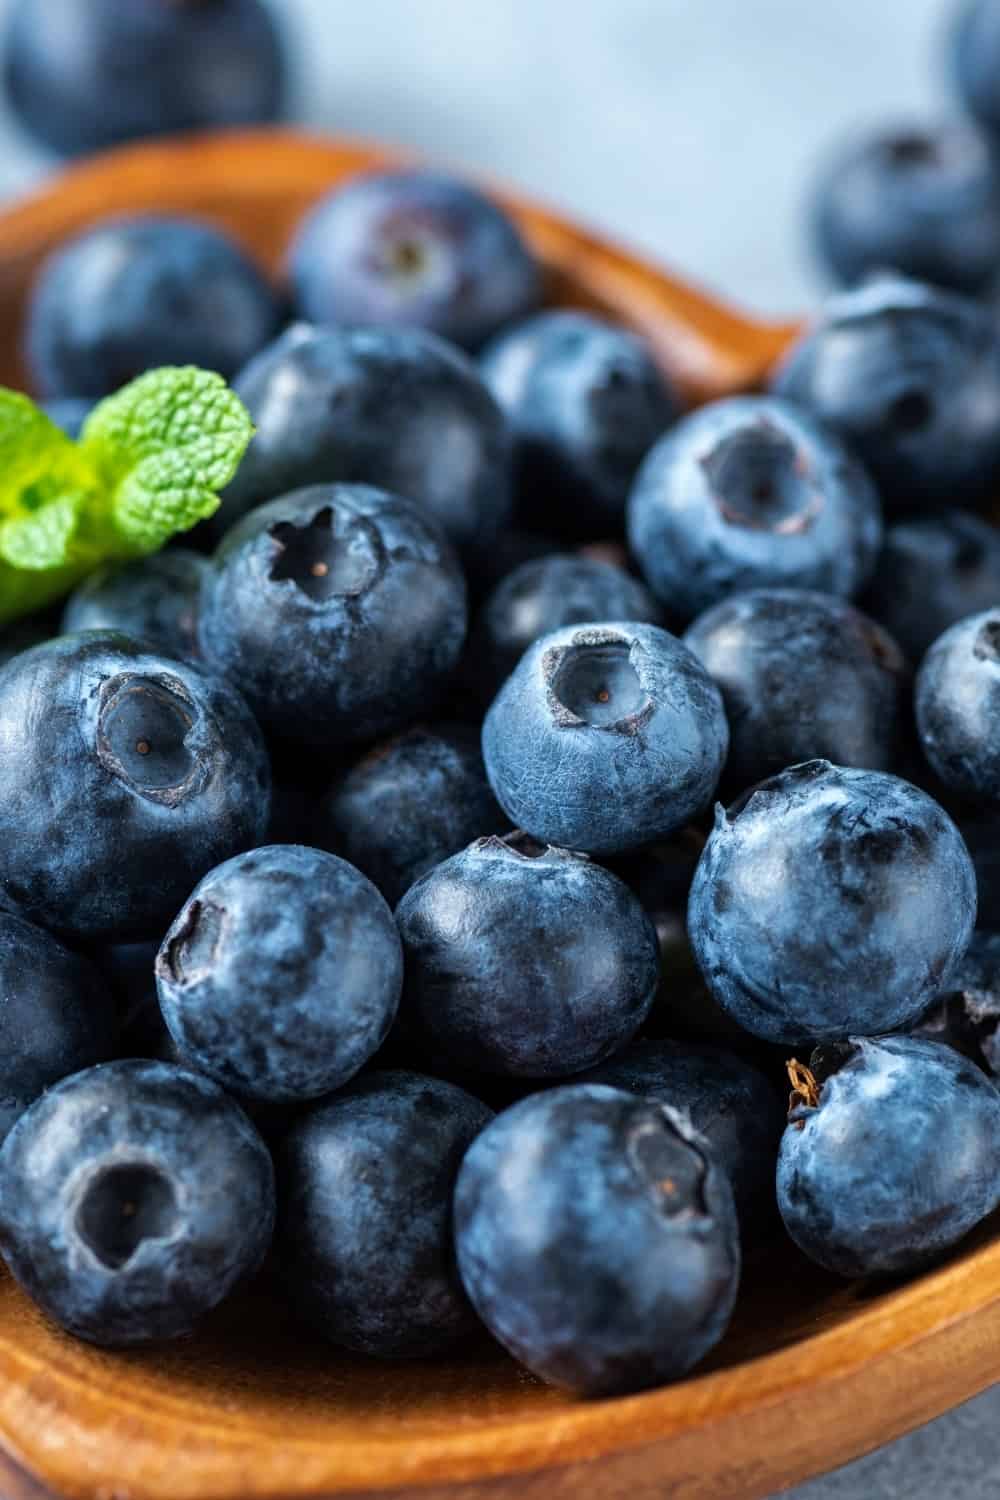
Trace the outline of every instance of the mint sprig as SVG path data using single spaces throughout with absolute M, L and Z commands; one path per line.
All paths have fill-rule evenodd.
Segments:
M 26 396 L 0 387 L 0 625 L 32 612 L 63 596 L 100 563 L 132 560 L 159 550 L 171 536 L 187 530 L 218 509 L 220 492 L 234 476 L 254 431 L 248 412 L 220 375 L 192 367 L 169 367 L 147 372 L 93 410 L 77 443 L 69 438 Z

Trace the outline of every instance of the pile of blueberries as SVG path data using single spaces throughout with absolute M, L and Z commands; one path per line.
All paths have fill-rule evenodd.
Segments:
M 280 291 L 216 228 L 162 216 L 103 224 L 61 248 L 41 272 L 28 315 L 27 351 L 38 390 L 71 429 L 93 401 L 149 367 L 188 361 L 232 375 L 257 432 L 218 513 L 175 549 L 85 581 L 58 617 L 28 619 L 0 643 L 0 1247 L 12 1273 L 54 1320 L 83 1339 L 119 1346 L 186 1334 L 237 1285 L 258 1272 L 316 1330 L 356 1354 L 392 1359 L 438 1355 L 486 1330 L 538 1376 L 587 1395 L 632 1390 L 681 1376 L 720 1340 L 734 1308 L 743 1254 L 768 1256 L 782 1233 L 826 1271 L 854 1277 L 911 1273 L 941 1257 L 1000 1204 L 1000 536 L 982 510 L 1000 495 L 1000 336 L 993 311 L 965 294 L 887 271 L 835 297 L 790 351 L 769 389 L 687 411 L 638 336 L 585 310 L 545 310 L 544 273 L 506 213 L 469 186 L 423 171 L 358 177 L 329 195 L 298 230 Z

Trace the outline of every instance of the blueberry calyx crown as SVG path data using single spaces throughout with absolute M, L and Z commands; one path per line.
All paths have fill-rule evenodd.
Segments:
M 208 900 L 197 899 L 190 901 L 171 929 L 156 960 L 156 972 L 168 982 L 181 986 L 202 980 L 213 966 L 221 937 L 226 914 L 223 908 Z
M 628 1134 L 627 1149 L 633 1167 L 653 1193 L 658 1209 L 670 1219 L 703 1217 L 707 1212 L 704 1194 L 707 1163 L 692 1142 L 681 1133 L 666 1107 L 651 1106 L 644 1109 Z
M 722 520 L 747 529 L 788 536 L 806 532 L 823 509 L 823 496 L 813 483 L 808 456 L 770 420 L 761 419 L 722 438 L 700 461 Z
M 641 674 L 636 643 L 616 632 L 580 629 L 568 645 L 551 646 L 544 654 L 542 666 L 551 718 L 558 728 L 592 728 L 624 734 L 636 734 L 654 713 L 654 705 L 646 691 Z
M 127 672 L 103 682 L 100 692 L 96 744 L 98 758 L 108 771 L 144 798 L 174 808 L 199 788 L 208 770 L 191 738 L 198 725 L 198 710 L 181 681 L 165 674 L 152 677 Z
M 149 1163 L 136 1161 L 105 1164 L 87 1180 L 77 1205 L 74 1222 L 77 1235 L 107 1271 L 116 1272 L 127 1266 L 146 1239 L 170 1239 L 178 1226 L 177 1200 L 172 1183 L 162 1171 Z
M 813 1050 L 808 1067 L 793 1057 L 786 1065 L 791 1088 L 788 1109 L 788 1122 L 800 1131 L 804 1128 L 806 1116 L 819 1108 L 825 1083 L 857 1054 L 858 1046 L 853 1041 L 822 1044 Z
M 365 517 L 345 514 L 329 503 L 319 508 L 312 517 L 303 522 L 279 521 L 269 526 L 267 534 L 273 547 L 268 576 L 275 582 L 289 581 L 310 601 L 322 604 L 334 598 L 358 597 L 368 591 L 383 571 L 385 559 L 383 546 L 377 530 Z

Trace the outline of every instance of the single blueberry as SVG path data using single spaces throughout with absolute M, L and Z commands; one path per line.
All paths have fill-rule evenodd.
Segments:
M 443 724 L 431 728 L 417 727 L 370 751 L 330 788 L 313 815 L 316 842 L 341 854 L 371 879 L 389 903 L 395 905 L 419 877 L 479 837 L 506 831 L 510 827 L 494 798 L 486 776 L 477 732 L 471 726 Z
M 62 614 L 61 629 L 65 633 L 89 629 L 116 629 L 155 646 L 171 655 L 182 658 L 197 655 L 197 620 L 201 588 L 210 566 L 201 554 L 181 548 L 173 548 L 126 565 L 108 566 L 94 571 L 71 595 Z
M 918 663 L 931 644 L 948 628 L 962 618 L 1000 604 L 1000 530 L 979 516 L 956 510 L 937 515 L 897 522 L 886 530 L 882 552 L 864 601 L 864 608 L 886 627 L 913 663 Z
M 54 1321 L 78 1337 L 100 1345 L 123 1346 L 188 1335 L 201 1318 L 258 1267 L 269 1245 L 274 1217 L 274 1174 L 268 1150 L 239 1106 L 211 1081 L 167 1063 L 132 1059 L 98 1065 L 63 1080 L 34 1103 L 13 1128 L 0 1151 L 0 1250 L 17 1281 Z
M 102 397 L 146 371 L 161 366 L 194 364 L 230 377 L 276 334 L 280 318 L 279 303 L 262 274 L 237 243 L 206 223 L 163 215 L 108 220 L 66 242 L 44 263 L 29 302 L 25 340 L 28 361 L 40 392 L 47 397 Z
M 270 772 L 261 734 L 240 695 L 228 684 L 118 633 L 90 631 L 53 640 L 13 659 L 0 673 L 0 885 L 6 901 L 25 918 L 78 938 L 107 942 L 159 935 L 198 879 L 218 862 L 261 840 L 269 816 Z
M 428 170 L 406 169 L 360 175 L 337 187 L 315 207 L 300 228 L 290 250 L 290 279 L 300 315 L 315 323 L 425 328 L 458 344 L 474 349 L 504 325 L 528 313 L 541 299 L 541 269 L 513 221 L 495 202 L 465 182 Z
M 314 1099 L 343 1085 L 374 1055 L 386 1037 L 397 1011 L 402 982 L 402 950 L 390 909 L 370 881 L 345 861 L 314 848 L 271 844 L 228 860 L 202 879 L 167 932 L 156 959 L 156 983 L 164 1019 L 182 1058 L 243 1097 L 278 1102 Z
M 779 395 L 803 406 L 856 451 L 876 482 L 885 507 L 901 512 L 969 504 L 991 496 L 1000 478 L 1000 340 L 992 311 L 969 299 L 893 275 L 831 299 L 821 316 L 799 339 L 776 374 L 773 387 Z
M 657 602 L 640 582 L 611 564 L 577 554 L 554 553 L 522 564 L 503 578 L 482 605 L 471 633 L 463 673 L 470 693 L 478 702 L 489 703 L 526 651 L 540 637 L 565 626 L 600 620 L 660 623 L 663 615 Z
M 955 1047 L 991 1074 L 1000 1076 L 1000 932 L 977 929 L 948 989 L 937 997 L 932 1006 L 913 1029 L 912 1034 L 943 1042 Z
M 586 1082 L 597 1083 L 656 1101 L 689 1118 L 692 1128 L 704 1138 L 717 1164 L 728 1174 L 744 1234 L 768 1227 L 774 1219 L 775 1199 L 774 1181 L 778 1149 L 785 1124 L 785 1107 L 778 1092 L 762 1072 L 741 1057 L 717 1047 L 664 1039 L 647 1039 L 634 1042 L 623 1053 L 587 1075 Z
M 726 757 L 729 735 L 720 692 L 692 652 L 673 636 L 651 624 L 627 623 L 570 626 L 541 638 L 526 653 L 491 705 L 483 729 L 484 760 L 493 790 L 510 819 L 539 839 L 596 854 L 620 853 L 668 836 L 703 811 L 713 796 Z
M 1000 133 L 1000 11 L 995 0 L 965 0 L 956 15 L 952 35 L 952 57 L 954 76 L 963 104 L 985 130 L 995 135 Z
M 948 790 L 973 799 L 1000 801 L 1000 606 L 966 618 L 949 628 L 928 651 L 917 675 L 915 698 L 916 717 L 921 746 L 932 769 Z
M 118 1031 L 117 1010 L 112 992 L 93 965 L 42 930 L 16 916 L 0 912 L 0 1142 L 20 1115 L 44 1090 L 67 1075 L 114 1057 Z
M 867 133 L 839 151 L 824 173 L 813 203 L 813 227 L 818 253 L 837 280 L 848 285 L 862 281 L 867 274 L 892 269 L 911 277 L 973 295 L 986 291 L 996 279 L 1000 262 L 1000 180 L 989 145 L 977 131 L 963 123 L 950 121 L 932 127 L 903 125 Z
M 450 1083 L 409 1072 L 389 1071 L 368 1075 L 296 1122 L 277 1152 L 280 1193 L 276 1248 L 281 1285 L 305 1323 L 339 1345 L 364 1355 L 393 1359 L 433 1356 L 474 1335 L 478 1326 L 455 1268 L 451 1231 L 453 1187 L 465 1150 L 493 1117 L 489 1107 Z
M 850 597 L 866 582 L 875 562 L 882 535 L 879 503 L 870 479 L 837 438 L 787 402 L 764 396 L 737 396 L 705 406 L 680 421 L 653 449 L 640 469 L 628 503 L 629 544 L 647 582 L 670 612 L 686 621 L 738 590 L 760 587 L 802 587 Z
M 483 353 L 480 365 L 485 381 L 508 416 L 514 434 L 519 506 L 532 523 L 561 536 L 620 531 L 629 490 L 642 459 L 679 413 L 679 401 L 660 372 L 647 344 L 632 332 L 586 313 L 569 310 L 546 311 L 500 335 Z
M 615 1395 L 681 1377 L 719 1341 L 727 1328 L 739 1282 L 740 1250 L 730 1180 L 684 1117 L 667 1107 L 597 1084 L 562 1087 L 529 1097 L 497 1117 L 473 1142 L 460 1169 L 455 1199 L 455 1238 L 459 1269 L 475 1310 L 494 1336 L 537 1376 L 585 1395 Z
M 163 0 L 16 0 L 8 13 L 4 53 L 4 86 L 22 124 L 45 145 L 64 155 L 83 154 L 142 137 L 271 121 L 281 115 L 285 88 L 285 63 L 281 38 L 270 8 L 260 0 L 212 0 L 208 3 L 170 3 Z
M 787 1230 L 802 1251 L 828 1270 L 849 1277 L 915 1271 L 943 1254 L 1000 1204 L 1000 1094 L 979 1068 L 949 1047 L 908 1036 L 855 1040 L 813 1054 L 812 1069 L 794 1068 L 796 1090 L 780 1152 L 777 1176 L 778 1203 Z
M 488 553 L 510 517 L 513 502 L 509 439 L 502 414 L 469 358 L 420 330 L 317 329 L 296 323 L 241 371 L 233 386 L 255 421 L 256 434 L 211 526 L 216 537 L 253 507 L 300 487 L 335 481 L 365 483 L 402 495 L 429 513 L 463 552 Z
M 640 904 L 624 882 L 583 856 L 542 845 L 517 832 L 505 838 L 484 837 L 424 875 L 405 895 L 396 913 L 405 953 L 403 1019 L 430 1047 L 466 1069 L 538 1079 L 564 1077 L 601 1062 L 630 1041 L 648 1013 L 657 990 L 658 955 L 655 931 Z
M 699 616 L 683 638 L 721 689 L 730 728 L 730 746 L 724 781 L 737 793 L 791 765 L 822 757 L 841 765 L 883 770 L 895 769 L 909 712 L 911 677 L 902 653 L 884 629 L 847 603 L 832 596 L 794 589 L 761 589 L 735 595 Z
M 975 873 L 967 850 L 952 820 L 927 794 L 893 775 L 840 767 L 818 760 L 791 768 L 754 788 L 727 813 L 720 807 L 693 882 L 689 906 L 689 932 L 699 965 L 717 1001 L 750 1033 L 772 1042 L 838 1041 L 850 1036 L 880 1034 L 911 1024 L 951 980 L 971 938 L 976 912 Z
M 467 622 L 465 582 L 452 549 L 434 522 L 406 500 L 362 485 L 315 485 L 280 498 L 251 512 L 224 538 L 204 587 L 199 625 L 200 648 L 207 663 L 239 686 L 265 728 L 284 740 L 329 747 L 373 739 L 434 709 L 463 650 Z
M 80 437 L 83 427 L 95 404 L 92 398 L 66 396 L 44 403 L 43 409 L 53 423 L 74 440 Z

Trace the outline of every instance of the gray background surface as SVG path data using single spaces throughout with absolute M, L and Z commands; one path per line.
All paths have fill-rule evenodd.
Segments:
M 459 165 L 487 170 L 624 237 L 703 282 L 762 311 L 799 311 L 818 294 L 801 233 L 801 199 L 813 162 L 837 134 L 868 121 L 935 113 L 949 107 L 939 37 L 951 7 L 943 0 L 276 0 L 294 36 L 300 116 L 315 126 L 402 142 Z M 993 1500 L 1000 1494 L 1000 1387 L 977 1401 L 888 1450 L 794 1492 L 802 1500 Z M 0 196 L 28 187 L 53 165 L 27 142 L 0 109 Z

